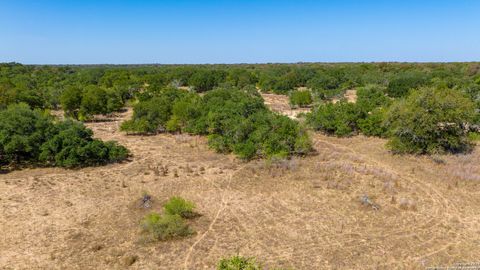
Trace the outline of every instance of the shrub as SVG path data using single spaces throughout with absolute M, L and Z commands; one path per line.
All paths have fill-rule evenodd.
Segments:
M 191 218 L 195 216 L 196 214 L 194 211 L 195 205 L 194 203 L 186 200 L 180 197 L 172 197 L 164 206 L 165 213 L 169 214 L 170 215 L 178 215 L 184 218 Z
M 392 101 L 385 95 L 385 89 L 377 85 L 369 85 L 367 86 L 358 88 L 357 93 L 357 98 L 356 105 L 358 109 L 365 113 L 368 113 L 379 107 L 388 107 Z
M 194 87 L 194 89 L 198 92 L 204 92 L 210 90 L 219 85 L 219 83 L 224 81 L 227 74 L 223 71 L 217 70 L 210 70 L 200 69 L 192 75 L 192 76 L 189 80 L 189 84 Z
M 161 215 L 157 213 L 151 213 L 144 217 L 141 223 L 144 234 L 145 232 L 151 240 L 158 240 L 162 241 L 181 237 L 185 237 L 193 234 L 193 232 L 190 228 L 185 222 L 180 215 L 172 215 L 168 214 L 164 215 Z
M 89 129 L 85 128 L 83 124 L 69 120 L 62 122 L 57 125 L 57 133 L 40 147 L 41 152 L 39 158 L 40 161 L 56 166 L 68 167 L 93 166 L 124 160 L 128 155 L 128 151 L 125 147 L 121 146 L 114 142 L 107 142 L 105 143 L 100 140 L 92 138 L 93 132 Z
M 350 136 L 357 130 L 357 121 L 362 117 L 361 112 L 355 104 L 347 102 L 343 100 L 334 104 L 330 103 L 325 103 L 320 105 L 307 115 L 307 122 L 313 129 L 322 131 L 328 134 L 339 136 Z
M 360 119 L 358 121 L 358 126 L 360 130 L 364 135 L 369 136 L 385 137 L 388 131 L 388 127 L 384 124 L 386 115 L 386 109 L 382 108 L 375 108 L 372 112 L 368 114 L 366 118 Z
M 71 117 L 78 118 L 78 111 L 79 111 L 82 99 L 82 89 L 78 87 L 72 86 L 68 86 L 63 92 L 60 97 L 60 101 L 62 108 L 67 116 Z
M 293 106 L 305 107 L 312 104 L 313 100 L 312 101 L 312 96 L 310 91 L 292 91 L 289 96 L 289 100 L 292 107 Z
M 53 122 L 52 117 L 38 110 L 31 110 L 27 104 L 22 103 L 20 104 L 11 104 L 7 109 L 0 111 L 0 165 L 4 165 L 12 163 L 36 162 L 40 153 L 40 146 L 55 134 L 55 128 Z
M 80 119 L 87 119 L 96 114 L 104 114 L 109 113 L 107 103 L 108 105 L 108 95 L 106 91 L 102 88 L 97 86 L 92 85 L 86 87 L 83 91 L 79 115 Z
M 247 258 L 239 256 L 231 256 L 233 257 L 221 259 L 217 267 L 218 270 L 259 270 L 263 269 L 255 260 L 254 258 Z
M 401 73 L 397 75 L 388 83 L 387 92 L 390 97 L 402 97 L 407 95 L 411 89 L 415 89 L 427 84 L 428 80 L 425 74 L 418 72 L 409 72 L 405 73 Z
M 466 151 L 470 149 L 471 142 L 468 137 L 468 132 L 465 127 L 473 121 L 475 113 L 473 102 L 464 96 L 458 91 L 446 88 L 429 88 L 427 87 L 411 93 L 408 97 L 393 104 L 388 113 L 387 122 L 391 138 L 388 145 L 394 152 L 400 153 L 432 154 L 449 152 L 453 153 Z
M 131 120 L 124 122 L 121 126 L 121 130 L 136 133 L 156 133 L 166 128 L 167 121 L 171 118 L 173 106 L 176 100 L 187 94 L 185 91 L 171 88 L 165 88 L 157 95 L 150 99 L 140 102 L 134 106 L 134 112 Z

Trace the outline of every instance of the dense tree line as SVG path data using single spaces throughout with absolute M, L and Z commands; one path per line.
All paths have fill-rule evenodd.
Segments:
M 386 87 L 387 95 L 394 98 L 406 96 L 411 89 L 443 83 L 450 87 L 463 86 L 473 83 L 477 79 L 480 68 L 480 63 L 422 64 L 392 63 L 350 64 L 326 64 L 314 63 L 292 64 L 232 65 L 165 65 L 115 66 L 29 66 L 13 63 L 0 64 L 0 107 L 6 107 L 9 103 L 24 102 L 35 108 L 57 108 L 62 106 L 61 98 L 64 91 L 74 88 L 86 92 L 85 88 L 95 86 L 108 93 L 108 96 L 123 102 L 131 98 L 137 92 L 141 92 L 147 88 L 160 89 L 168 86 L 179 87 L 189 87 L 196 92 L 203 92 L 226 86 L 241 88 L 252 85 L 263 91 L 285 94 L 300 87 L 310 88 L 314 97 L 325 100 L 342 95 L 344 90 L 374 84 Z

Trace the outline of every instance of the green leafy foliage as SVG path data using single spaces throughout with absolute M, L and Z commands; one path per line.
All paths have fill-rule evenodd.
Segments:
M 134 111 L 132 119 L 123 123 L 121 126 L 121 130 L 133 133 L 156 133 L 165 130 L 166 123 L 169 121 L 172 115 L 172 111 L 175 101 L 188 94 L 184 91 L 173 88 L 166 88 L 150 99 L 140 102 L 134 106 Z
M 256 262 L 254 258 L 248 258 L 240 256 L 231 256 L 233 257 L 221 259 L 218 264 L 217 269 L 218 270 L 262 270 L 263 268 Z
M 375 109 L 371 112 L 364 118 L 358 120 L 358 126 L 360 130 L 364 135 L 368 136 L 387 137 L 388 128 L 385 124 L 386 112 L 385 108 L 380 107 Z
M 415 89 L 428 83 L 428 79 L 424 73 L 418 72 L 409 72 L 405 73 L 401 73 L 396 76 L 392 79 L 390 81 L 387 88 L 387 92 L 390 97 L 402 97 L 408 94 L 411 89 Z
M 30 161 L 36 162 L 40 153 L 40 147 L 43 144 L 56 133 L 52 117 L 39 110 L 31 110 L 27 104 L 22 103 L 20 104 L 12 104 L 5 110 L 0 111 L 0 165 L 5 165 L 11 163 L 22 163 Z
M 86 129 L 81 123 L 69 120 L 62 122 L 56 125 L 56 134 L 50 138 L 40 148 L 41 152 L 39 158 L 40 161 L 56 166 L 69 167 L 92 166 L 104 164 L 111 162 L 116 162 L 125 159 L 128 155 L 127 149 L 114 142 L 107 142 L 105 143 L 100 140 L 92 138 L 93 133 L 90 129 Z
M 355 104 L 342 100 L 334 104 L 332 103 L 325 103 L 320 105 L 307 115 L 307 123 L 313 128 L 324 132 L 328 134 L 339 136 L 351 136 L 357 129 L 357 121 L 361 119 L 362 113 Z
M 221 82 L 225 80 L 226 74 L 224 71 L 218 70 L 206 70 L 202 69 L 197 72 L 193 74 L 191 78 L 189 80 L 189 85 L 193 87 L 198 92 L 202 92 L 210 90 L 219 85 L 220 83 Z
M 134 109 L 134 115 L 132 119 L 122 124 L 122 130 L 144 133 L 155 133 L 158 129 L 174 132 L 186 132 L 194 134 L 208 135 L 210 146 L 217 151 L 225 153 L 233 152 L 243 159 L 251 159 L 257 157 L 281 156 L 285 157 L 295 154 L 307 154 L 311 148 L 309 137 L 305 130 L 296 122 L 286 117 L 275 114 L 268 110 L 263 103 L 262 99 L 259 95 L 248 90 L 241 90 L 234 88 L 220 88 L 207 92 L 204 96 L 175 90 L 181 95 L 168 95 L 169 91 L 160 91 L 159 95 L 145 101 L 141 101 Z
M 378 85 L 366 85 L 368 86 L 357 88 L 357 96 L 356 105 L 362 112 L 367 113 L 371 112 L 375 109 L 381 107 L 387 107 L 391 104 L 391 100 L 385 94 L 386 90 L 382 87 Z
M 180 215 L 171 215 L 169 214 L 161 215 L 157 213 L 150 213 L 142 220 L 141 224 L 144 234 L 146 234 L 149 240 L 156 240 L 163 241 L 172 239 L 177 238 L 185 237 L 193 234 L 194 232 L 182 218 Z
M 289 97 L 289 101 L 292 107 L 293 106 L 306 107 L 306 106 L 311 105 L 313 101 L 311 92 L 309 91 L 291 91 Z
M 60 97 L 60 102 L 63 109 L 66 115 L 70 117 L 78 118 L 78 114 L 82 100 L 82 91 L 83 90 L 78 87 L 72 86 L 68 86 L 63 92 Z
M 183 218 L 191 218 L 197 215 L 194 211 L 195 208 L 195 204 L 180 197 L 175 196 L 175 197 L 170 198 L 169 200 L 164 206 L 165 213 L 172 215 L 178 215 L 182 217 Z
M 84 127 L 82 123 L 71 121 L 54 121 L 54 118 L 45 112 L 38 110 L 31 110 L 27 104 L 15 104 L 9 106 L 6 110 L 0 111 L 0 165 L 33 163 L 51 166 L 74 167 L 97 165 L 124 160 L 128 155 L 128 150 L 114 142 L 109 142 L 105 143 L 97 139 L 92 138 L 92 131 Z
M 427 87 L 411 93 L 407 98 L 397 101 L 390 109 L 387 116 L 387 123 L 389 127 L 390 140 L 388 146 L 396 153 L 432 154 L 449 152 L 452 153 L 468 151 L 470 148 L 470 142 L 466 125 L 470 124 L 474 120 L 475 114 L 473 102 L 459 92 L 448 88 L 431 88 Z

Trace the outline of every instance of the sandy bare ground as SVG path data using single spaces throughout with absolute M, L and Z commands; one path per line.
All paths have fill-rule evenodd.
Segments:
M 0 269 L 124 269 L 136 258 L 130 269 L 213 269 L 221 257 L 237 254 L 256 257 L 268 267 L 292 267 L 296 269 L 421 269 L 428 266 L 480 260 L 480 150 L 469 155 L 441 157 L 443 161 L 422 157 L 403 157 L 390 155 L 384 148 L 384 140 L 361 137 L 342 139 L 313 134 L 317 155 L 270 165 L 263 161 L 241 162 L 229 155 L 216 154 L 208 149 L 204 138 L 183 135 L 127 136 L 117 131 L 120 120 L 129 116 L 125 112 L 116 121 L 88 124 L 99 138 L 116 140 L 130 148 L 134 156 L 130 162 L 80 170 L 46 169 L 27 169 L 0 175 Z M 202 216 L 190 222 L 197 234 L 189 238 L 148 244 L 140 242 L 139 221 L 149 210 L 140 208 L 138 201 L 144 191 L 154 195 L 152 210 L 161 211 L 161 204 L 173 195 L 179 195 L 195 202 Z M 381 208 L 377 210 L 361 204 L 360 199 L 365 194 Z M 161 165 L 169 168 L 167 176 L 157 175 L 153 168 Z
M 266 105 L 273 111 L 278 112 L 287 116 L 292 119 L 298 119 L 298 115 L 301 113 L 307 113 L 311 111 L 311 108 L 292 108 L 289 103 L 289 97 L 285 95 L 273 94 L 269 93 L 265 93 L 259 92 L 263 98 Z M 355 103 L 357 99 L 357 94 L 355 88 L 350 90 L 346 90 L 344 97 L 349 103 Z M 331 102 L 336 103 L 341 100 L 337 98 L 333 98 Z M 308 91 L 304 86 L 298 90 L 304 91 Z
M 310 108 L 291 108 L 290 104 L 289 103 L 289 97 L 285 95 L 274 94 L 264 93 L 260 93 L 263 98 L 266 105 L 272 110 L 283 114 L 293 119 L 296 119 L 298 114 L 301 113 L 305 113 L 310 111 Z

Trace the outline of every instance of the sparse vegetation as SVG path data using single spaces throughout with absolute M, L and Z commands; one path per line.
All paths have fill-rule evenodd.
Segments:
M 221 259 L 219 263 L 218 262 L 217 270 L 262 270 L 263 268 L 256 262 L 254 258 L 248 258 L 240 256 L 231 256 L 233 257 Z
M 310 91 L 293 91 L 289 94 L 289 98 L 291 106 L 305 107 L 311 105 L 313 101 L 312 96 Z
M 190 235 L 194 233 L 188 225 L 180 215 L 175 215 L 167 214 L 161 215 L 157 213 L 151 213 L 144 217 L 141 223 L 143 231 L 147 236 L 147 239 L 154 240 L 158 240 L 162 241 L 181 237 L 185 237 Z
M 183 218 L 191 218 L 197 215 L 194 211 L 195 207 L 195 204 L 180 197 L 175 196 L 175 197 L 170 198 L 169 200 L 164 206 L 165 213 L 171 215 L 178 215 L 182 217 Z

